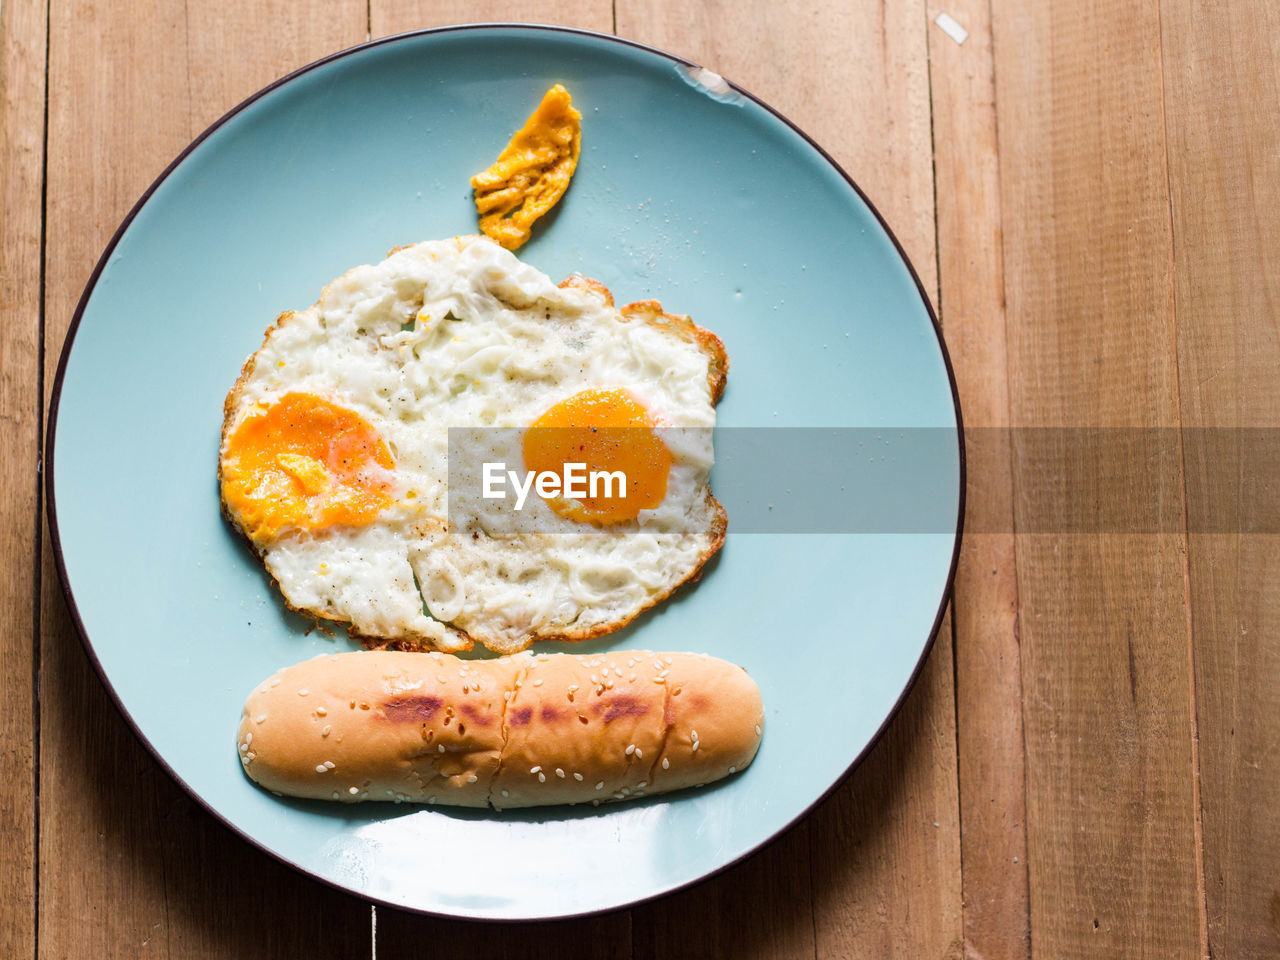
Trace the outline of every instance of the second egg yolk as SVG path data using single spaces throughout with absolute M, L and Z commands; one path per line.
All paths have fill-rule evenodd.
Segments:
M 524 435 L 522 450 L 526 469 L 535 473 L 552 472 L 564 476 L 566 463 L 584 463 L 587 475 L 598 472 L 625 474 L 625 496 L 618 496 L 619 485 L 615 483 L 607 492 L 603 483 L 596 488 L 599 495 L 572 499 L 557 497 L 547 500 L 550 507 L 562 516 L 597 524 L 612 524 L 636 519 L 640 510 L 656 508 L 665 497 L 672 456 L 657 433 L 645 407 L 624 389 L 588 389 L 557 403 L 535 420 Z
M 297 392 L 288 394 L 242 421 L 228 438 L 222 464 L 222 490 L 225 503 L 255 543 L 265 544 L 289 529 L 318 530 L 337 525 L 358 525 L 370 522 L 392 501 L 391 486 L 392 455 L 375 428 L 357 413 L 312 394 Z

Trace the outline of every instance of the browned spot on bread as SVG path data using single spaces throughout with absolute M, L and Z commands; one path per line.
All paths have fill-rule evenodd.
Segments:
M 608 708 L 603 717 L 603 722 L 608 723 L 621 716 L 630 717 L 636 717 L 644 715 L 648 710 L 648 704 L 638 697 L 627 695 L 621 695 L 609 701 Z M 597 711 L 603 705 L 596 705 Z
M 487 726 L 491 724 L 491 719 L 483 714 L 476 708 L 469 703 L 465 703 L 460 706 L 460 710 L 470 721 L 479 726 Z
M 560 712 L 550 705 L 544 705 L 541 710 L 540 715 L 540 719 L 544 722 L 554 722 L 559 720 L 562 716 Z
M 510 725 L 515 726 L 523 726 L 529 724 L 532 717 L 532 708 L 528 707 L 523 707 L 515 710 L 510 713 L 509 720 Z
M 421 722 L 430 720 L 444 702 L 439 697 L 429 696 L 411 696 L 397 698 L 385 701 L 382 705 L 382 712 L 386 719 L 393 722 Z

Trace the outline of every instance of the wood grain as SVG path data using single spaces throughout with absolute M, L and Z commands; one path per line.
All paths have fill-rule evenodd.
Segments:
M 626 960 L 631 957 L 630 912 L 624 911 L 578 920 L 530 923 L 499 924 L 430 918 L 380 906 L 377 910 L 377 960 L 417 960 L 422 957 L 463 958 L 467 960 Z
M 730 957 L 743 960 L 806 960 L 818 956 L 812 910 L 812 892 L 809 873 L 809 827 L 805 821 L 762 851 L 720 875 L 690 889 L 634 909 L 632 947 L 634 960 L 719 960 Z
M 879 743 L 832 799 L 809 819 L 817 957 L 861 958 L 868 957 L 933 958 L 959 960 L 963 955 L 958 804 L 956 777 L 951 625 L 949 616 L 943 623 L 930 658 L 902 708 Z
M 1195 957 L 1202 949 L 1197 869 L 1184 535 L 1056 534 L 1027 532 L 1016 543 L 1023 678 L 1032 951 L 1036 957 Z M 1146 2 L 1034 5 L 998 0 L 992 3 L 1012 419 L 1014 426 L 1178 426 L 1179 419 L 1157 10 Z M 1135 461 L 1131 487 L 1157 508 L 1161 531 L 1183 529 L 1182 475 L 1179 454 L 1153 440 Z M 1023 521 L 1044 478 L 1014 434 L 1015 521 Z M 1084 474 L 1099 468 L 1062 449 L 1063 464 Z M 1079 498 L 1070 505 L 1081 521 L 1097 511 L 1099 504 Z
M 7 626 L 0 643 L 0 859 L 5 866 L 5 883 L 0 895 L 0 956 L 17 958 L 34 956 L 37 875 L 36 854 L 35 631 L 37 580 L 35 561 L 39 528 L 37 463 L 41 444 L 39 395 L 46 21 L 43 4 L 19 0 L 0 5 L 0 557 L 0 614 Z
M 1274 120 L 1280 113 L 1280 18 L 1273 6 L 1230 2 L 1208 5 L 1168 0 L 1160 5 L 1182 416 L 1185 428 L 1213 429 L 1214 444 L 1198 444 L 1187 451 L 1190 574 L 1209 954 L 1214 957 L 1259 958 L 1280 955 L 1280 753 L 1276 752 L 1280 695 L 1280 539 L 1248 532 L 1259 519 L 1259 493 L 1274 483 L 1275 438 L 1258 445 L 1239 430 L 1280 425 L 1280 400 L 1275 389 L 1280 367 L 1280 333 L 1276 325 L 1280 280 L 1271 267 L 1280 238 L 1280 135 Z M 1234 528 L 1207 530 L 1197 521 L 1213 508 L 1236 522 Z
M 946 625 L 906 706 L 874 753 L 825 805 L 768 853 L 741 867 L 743 893 L 735 898 L 732 874 L 665 904 L 634 912 L 638 956 L 709 955 L 730 944 L 756 956 L 946 957 L 960 951 L 959 836 L 950 626 Z M 937 288 L 924 4 L 818 2 L 799 8 L 761 2 L 670 5 L 648 0 L 620 0 L 616 7 L 618 34 L 662 48 L 707 66 L 766 100 L 817 140 L 865 190 L 897 234 L 929 291 Z M 803 929 L 803 893 L 811 887 L 813 931 Z M 759 914 L 761 889 L 773 890 L 765 916 Z M 809 837 L 807 850 L 798 839 L 803 830 Z
M 528 0 L 518 3 L 506 0 L 372 0 L 369 7 L 372 36 L 376 37 L 457 23 L 509 22 L 554 24 L 605 33 L 613 32 L 613 3 L 596 0 L 575 3 L 570 0 Z
M 91 669 L 69 622 L 46 545 L 41 615 L 40 955 L 52 957 L 352 957 L 369 951 L 368 906 L 300 877 L 237 840 L 181 791 L 134 738 Z M 124 213 L 150 182 L 201 128 L 262 83 L 333 49 L 363 39 L 367 25 L 363 3 L 217 3 L 134 3 L 125 17 L 111 4 L 55 0 L 50 8 L 49 122 L 45 361 L 48 385 L 77 297 L 94 263 Z
M 1018 638 L 1017 585 L 1009 434 L 1009 397 L 998 145 L 989 3 L 985 0 L 948 0 L 945 10 L 969 32 L 965 44 L 957 43 L 933 23 L 942 7 L 928 12 L 940 284 L 940 310 L 965 417 L 967 456 L 966 531 L 954 588 L 956 701 L 965 941 L 969 955 L 984 960 L 1025 960 L 1030 954 L 1029 900 L 1026 847 L 1021 660 Z

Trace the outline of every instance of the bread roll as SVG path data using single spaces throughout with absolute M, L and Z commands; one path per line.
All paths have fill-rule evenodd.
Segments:
M 757 751 L 764 719 L 760 690 L 741 667 L 700 654 L 625 651 L 587 656 L 525 653 L 494 660 L 465 661 L 446 654 L 370 651 L 321 656 L 278 672 L 247 699 L 237 739 L 241 762 L 251 779 L 279 794 L 351 802 L 374 800 L 504 808 L 614 800 L 665 792 L 716 780 L 747 767 Z

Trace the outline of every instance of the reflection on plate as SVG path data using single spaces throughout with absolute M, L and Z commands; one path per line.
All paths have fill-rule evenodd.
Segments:
M 120 230 L 86 289 L 56 382 L 48 455 L 50 512 L 65 589 L 90 654 L 125 714 L 164 765 L 219 818 L 268 852 L 351 892 L 418 911 L 483 918 L 549 918 L 609 909 L 682 887 L 747 855 L 810 809 L 864 753 L 903 697 L 933 637 L 954 567 L 962 489 L 958 407 L 938 330 L 912 271 L 879 218 L 831 161 L 777 114 L 704 70 L 614 38 L 558 29 L 484 26 L 431 31 L 378 41 L 319 62 L 259 93 L 209 131 L 155 184 Z M 572 188 L 520 255 L 554 278 L 579 271 L 605 282 L 623 302 L 654 298 L 718 332 L 734 363 L 718 422 L 727 427 L 927 427 L 955 431 L 955 453 L 941 463 L 957 529 L 875 534 L 733 534 L 704 580 L 626 630 L 577 649 L 698 649 L 745 665 L 762 687 L 769 722 L 755 764 L 729 782 L 635 804 L 497 814 L 373 804 L 352 807 L 274 799 L 243 777 L 232 741 L 242 701 L 254 683 L 283 665 L 353 644 L 315 631 L 285 611 L 245 546 L 220 517 L 214 476 L 223 396 L 278 311 L 310 305 L 328 280 L 403 243 L 475 231 L 469 177 L 523 120 L 529 106 L 555 81 L 566 84 L 583 114 L 583 153 Z M 894 481 L 891 432 L 876 469 Z M 434 883 L 424 883 L 423 862 L 452 864 Z

